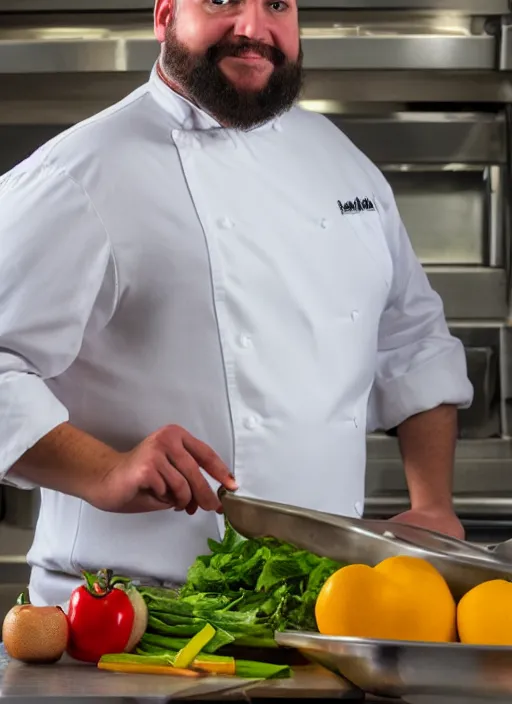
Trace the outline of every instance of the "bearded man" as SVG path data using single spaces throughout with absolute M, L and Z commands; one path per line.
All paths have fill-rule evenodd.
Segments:
M 364 511 L 366 432 L 375 429 L 397 429 L 411 500 L 411 510 L 396 519 L 461 537 L 464 531 L 452 508 L 452 479 L 458 408 L 470 405 L 472 397 L 463 347 L 448 331 L 442 307 L 413 251 L 390 189 L 380 172 L 329 120 L 297 106 L 303 76 L 297 0 L 157 0 L 154 25 L 162 51 L 148 82 L 117 104 L 55 137 L 0 179 L 0 480 L 22 488 L 41 487 L 42 505 L 28 560 L 32 568 L 30 594 L 33 604 L 65 604 L 82 571 L 104 567 L 158 584 L 181 584 L 192 561 L 223 528 L 217 489 L 220 485 L 245 495 L 356 517 Z

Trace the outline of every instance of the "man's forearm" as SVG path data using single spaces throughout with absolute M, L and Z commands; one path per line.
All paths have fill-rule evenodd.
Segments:
M 453 473 L 457 435 L 457 409 L 453 406 L 441 406 L 432 410 L 411 417 L 399 426 L 398 435 L 411 502 L 412 509 L 427 510 L 433 507 L 452 509 Z
M 24 454 L 8 473 L 25 479 L 39 486 L 87 500 L 89 488 L 97 483 L 119 457 L 116 451 L 68 423 L 64 423 L 49 433 Z

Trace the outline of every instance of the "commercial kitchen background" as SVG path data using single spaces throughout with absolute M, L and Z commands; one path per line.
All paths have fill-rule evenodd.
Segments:
M 299 0 L 307 79 L 302 103 L 305 108 L 324 113 L 384 170 L 392 185 L 415 249 L 444 302 L 451 329 L 464 343 L 476 398 L 471 409 L 460 412 L 460 434 L 455 483 L 456 507 L 473 540 L 490 542 L 512 537 L 512 464 L 511 460 L 512 336 L 510 324 L 511 250 L 512 19 L 508 0 Z M 145 81 L 159 50 L 152 33 L 152 0 L 0 0 L 0 173 L 6 171 L 48 138 L 117 100 Z M 38 494 L 0 486 L 0 619 L 27 582 L 26 552 L 30 546 L 38 510 Z M 396 440 L 382 435 L 368 437 L 367 517 L 387 517 L 407 507 L 407 493 Z

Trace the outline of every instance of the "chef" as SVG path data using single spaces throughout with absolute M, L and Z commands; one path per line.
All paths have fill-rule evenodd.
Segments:
M 0 179 L 0 478 L 20 488 L 41 487 L 42 506 L 28 560 L 32 568 L 30 592 L 34 604 L 65 603 L 83 570 L 104 567 L 158 584 L 180 584 L 193 560 L 222 529 L 217 489 L 222 485 L 241 494 L 356 517 L 363 513 L 365 490 L 365 444 L 367 431 L 397 429 L 412 508 L 397 519 L 462 537 L 463 531 L 451 504 L 457 409 L 472 402 L 463 347 L 448 331 L 442 307 L 413 252 L 389 186 L 377 168 L 328 119 L 296 107 L 303 76 L 296 0 L 157 0 L 154 24 L 162 52 L 147 83 L 113 106 L 55 137 Z

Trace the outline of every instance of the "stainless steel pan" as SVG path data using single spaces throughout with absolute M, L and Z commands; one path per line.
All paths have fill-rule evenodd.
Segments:
M 455 697 L 465 704 L 478 704 L 477 696 L 486 701 L 505 702 L 509 704 L 512 700 L 512 648 L 439 643 L 376 640 L 323 636 L 319 634 L 300 632 L 276 633 L 276 641 L 282 646 L 296 648 L 312 661 L 316 662 L 341 675 L 364 692 L 379 696 L 401 697 L 403 701 L 413 701 L 414 696 L 429 696 L 431 702 L 456 702 Z
M 512 560 L 507 560 L 507 551 L 493 550 L 450 538 L 435 532 L 407 525 L 375 520 L 355 519 L 242 496 L 222 489 L 219 493 L 225 515 L 231 524 L 242 536 L 254 538 L 272 536 L 301 548 L 340 562 L 365 564 L 373 566 L 389 556 L 408 555 L 426 559 L 442 573 L 457 599 L 477 584 L 496 578 L 510 578 L 512 574 Z

